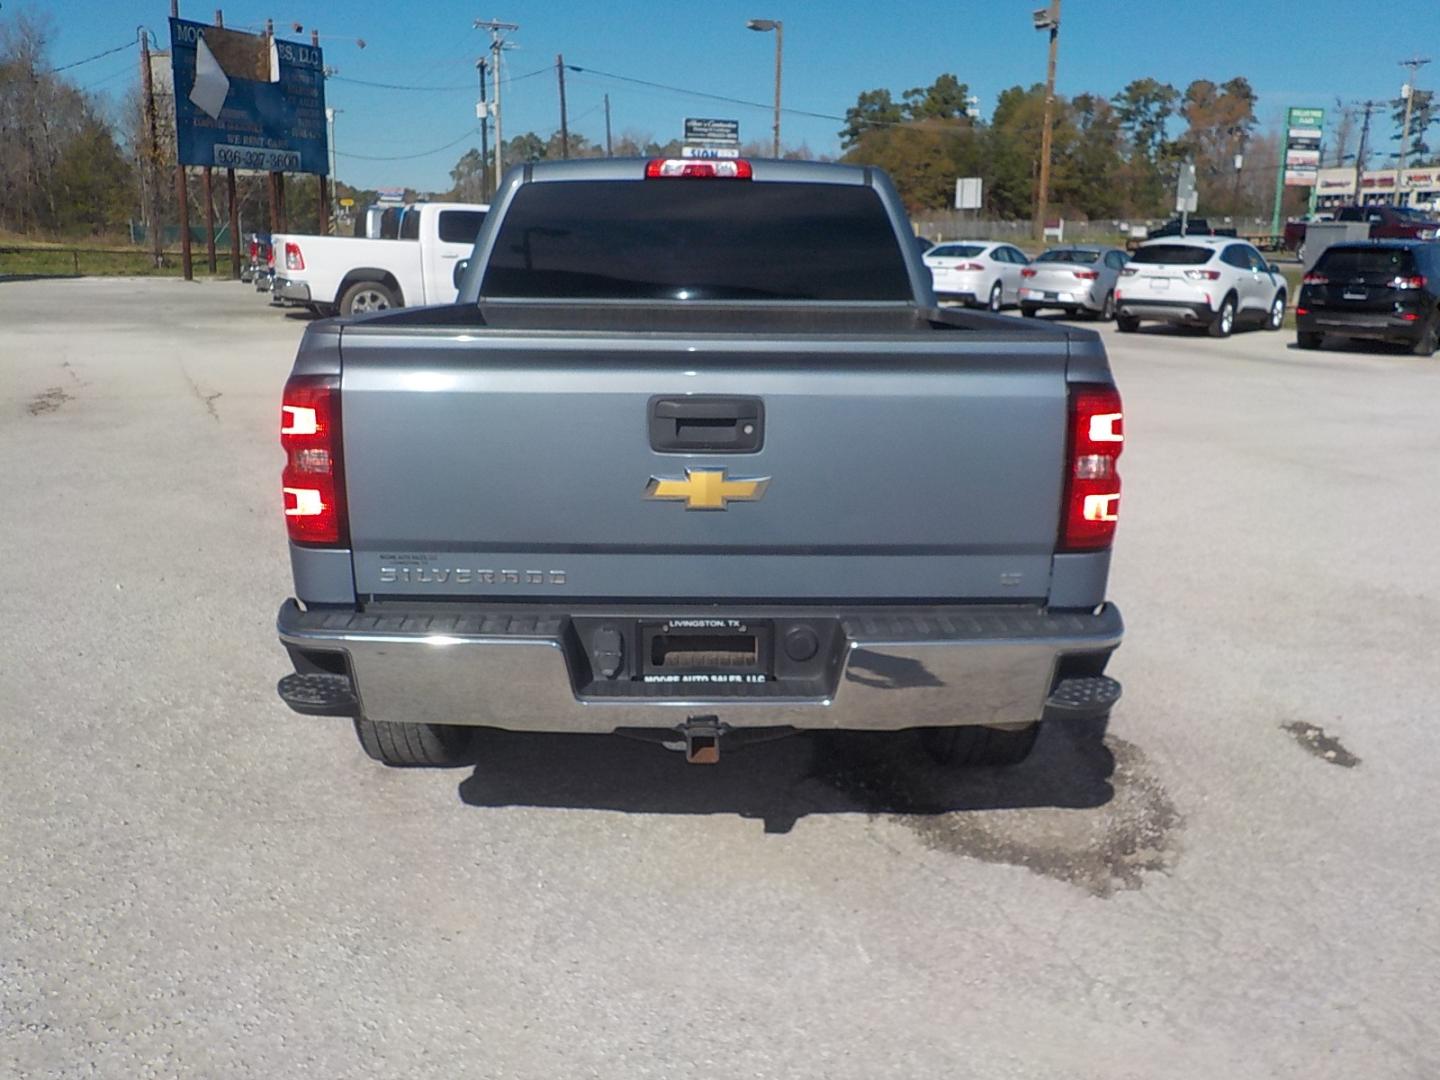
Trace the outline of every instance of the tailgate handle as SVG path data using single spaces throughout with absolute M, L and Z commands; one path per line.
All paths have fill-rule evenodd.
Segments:
M 648 429 L 652 449 L 659 452 L 703 452 L 750 453 L 758 451 L 763 443 L 763 403 L 756 397 L 686 396 L 652 398 L 649 405 Z

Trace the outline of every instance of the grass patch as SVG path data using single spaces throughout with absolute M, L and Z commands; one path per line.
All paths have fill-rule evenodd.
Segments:
M 0 277 L 17 276 L 180 276 L 182 258 L 178 251 L 162 252 L 162 265 L 157 267 L 152 253 L 147 249 L 124 245 L 45 243 L 0 236 Z M 230 277 L 229 250 L 217 250 L 217 276 Z M 197 275 L 207 274 L 205 251 L 202 245 L 192 256 L 194 270 Z

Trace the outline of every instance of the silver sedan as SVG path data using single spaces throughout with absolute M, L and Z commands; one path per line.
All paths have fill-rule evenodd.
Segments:
M 1023 316 L 1033 317 L 1042 309 L 1060 309 L 1072 317 L 1084 312 L 1087 316 L 1107 321 L 1114 317 L 1114 296 L 1117 279 L 1130 256 L 1122 249 L 1091 245 L 1066 245 L 1046 250 L 1021 272 L 1023 280 L 1019 292 L 1019 302 Z

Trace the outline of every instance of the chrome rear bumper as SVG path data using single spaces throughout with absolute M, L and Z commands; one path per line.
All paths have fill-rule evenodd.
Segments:
M 1056 687 L 1072 678 L 1097 676 L 1124 634 L 1118 609 L 1108 604 L 1095 613 L 1051 612 L 1030 608 L 975 606 L 835 610 L 785 609 L 783 615 L 836 619 L 840 630 L 823 694 L 789 697 L 774 684 L 685 686 L 636 682 L 576 690 L 587 662 L 573 634 L 571 613 L 458 606 L 453 610 L 418 610 L 304 611 L 291 599 L 278 613 L 278 633 L 301 674 L 333 682 L 340 707 L 307 708 L 281 690 L 296 711 L 361 715 L 376 721 L 490 726 L 512 730 L 607 733 L 623 727 L 671 727 L 696 714 L 715 715 L 730 727 L 893 730 L 919 726 L 1025 724 L 1039 719 L 1054 707 Z M 774 618 L 778 612 L 705 609 L 706 617 Z M 586 617 L 646 618 L 646 612 L 606 610 Z M 668 611 L 654 617 L 673 618 L 693 613 Z

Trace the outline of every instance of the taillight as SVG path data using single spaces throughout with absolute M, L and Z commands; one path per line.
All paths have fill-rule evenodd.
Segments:
M 1086 280 L 1097 280 L 1099 275 L 1097 271 L 1089 270 L 1077 270 L 1072 272 L 1077 279 Z
M 670 159 L 659 158 L 648 161 L 645 173 L 646 179 L 671 178 L 752 179 L 752 168 L 749 161 L 741 159 Z
M 251 262 L 257 261 L 258 253 L 258 243 L 252 240 L 248 245 L 248 256 Z
M 300 247 L 297 243 L 286 241 L 284 248 L 285 263 L 287 270 L 305 270 L 305 264 Z
M 1302 279 L 1302 284 L 1309 285 L 1324 285 L 1329 283 L 1328 277 L 1321 273 L 1311 272 L 1305 274 Z
M 282 475 L 284 511 L 290 539 L 296 543 L 344 547 L 347 539 L 341 447 L 340 410 L 340 382 L 338 376 L 292 376 L 287 382 L 283 394 L 281 416 L 281 444 L 288 457 Z
M 1075 385 L 1070 388 L 1069 407 L 1069 439 L 1063 528 L 1060 545 L 1062 551 L 1083 551 L 1103 549 L 1112 543 L 1118 518 L 1121 487 L 1116 462 L 1123 449 L 1123 410 L 1120 395 L 1113 386 Z
M 970 262 L 969 263 L 958 264 L 952 268 L 958 271 L 976 272 L 985 270 L 983 264 Z
M 1416 290 L 1425 288 L 1426 284 L 1426 278 L 1422 276 L 1410 276 L 1406 277 L 1397 277 L 1390 283 L 1392 288 L 1400 290 Z
M 1212 270 L 1188 269 L 1184 271 L 1184 276 L 1193 280 L 1217 280 L 1221 277 L 1220 272 Z
M 1034 268 L 1026 268 L 1021 270 L 1021 276 L 1024 278 L 1032 278 L 1036 276 L 1037 272 Z
M 1310 309 L 1305 307 L 1297 307 L 1295 309 L 1295 314 L 1298 316 L 1308 316 L 1310 313 Z

